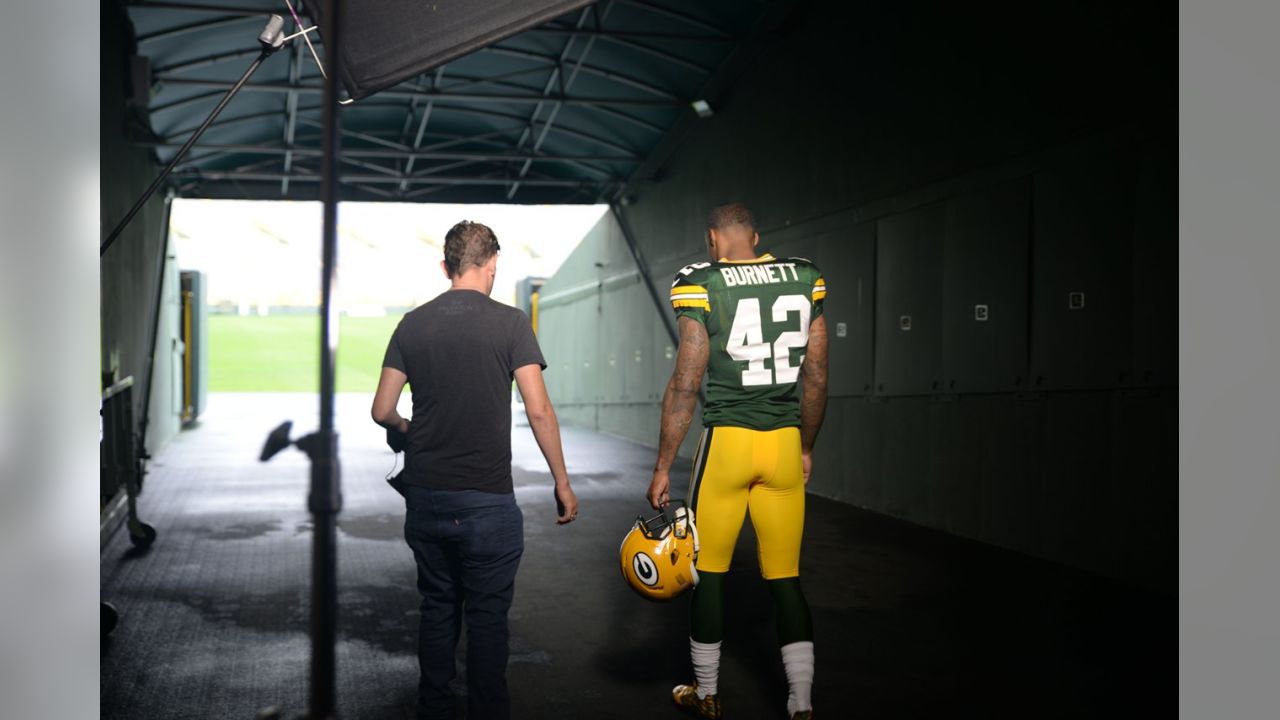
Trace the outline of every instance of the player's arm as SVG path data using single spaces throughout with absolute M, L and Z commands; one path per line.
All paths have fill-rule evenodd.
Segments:
M 524 408 L 536 441 L 548 465 L 555 483 L 554 494 L 557 504 L 558 515 L 557 523 L 562 524 L 572 521 L 577 515 L 577 498 L 571 487 L 565 464 L 557 418 L 545 386 L 540 365 L 528 364 L 516 369 L 514 376 L 524 402 Z
M 382 427 L 401 433 L 408 433 L 408 421 L 399 415 L 397 408 L 397 403 L 408 380 L 407 375 L 403 372 L 394 368 L 383 367 L 372 405 L 371 414 L 373 420 Z
M 828 366 L 828 340 L 825 317 L 820 315 L 810 325 L 806 354 L 801 366 L 802 384 L 801 415 L 801 446 L 805 481 L 807 484 L 810 475 L 812 450 L 824 418 L 827 401 Z
M 700 383 L 707 367 L 710 349 L 708 333 L 703 324 L 687 316 L 681 316 L 678 320 L 680 339 L 674 370 L 666 388 L 663 399 L 658 456 L 647 497 L 652 506 L 658 509 L 669 501 L 669 472 L 678 450 L 686 435 L 695 414 Z

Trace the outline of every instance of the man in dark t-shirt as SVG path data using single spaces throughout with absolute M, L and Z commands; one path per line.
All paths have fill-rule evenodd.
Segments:
M 420 676 L 417 713 L 419 719 L 453 718 L 455 698 L 449 684 L 455 677 L 454 655 L 464 615 L 467 625 L 467 698 L 469 719 L 507 719 L 511 714 L 505 675 L 508 656 L 508 611 L 512 601 L 515 576 L 523 549 L 523 516 L 514 499 L 511 474 L 511 383 L 514 378 L 521 392 L 530 425 L 554 479 L 559 524 L 569 523 L 577 517 L 577 503 L 565 469 L 557 420 L 540 374 L 546 365 L 526 314 L 490 299 L 500 245 L 490 228 L 464 220 L 448 231 L 442 267 L 453 285 L 450 290 L 405 315 L 390 339 L 372 409 L 373 420 L 390 431 L 405 435 L 405 467 L 396 484 L 407 500 L 405 536 L 415 556 L 422 599 L 419 638 Z M 412 421 L 400 416 L 395 406 L 406 383 L 412 388 Z

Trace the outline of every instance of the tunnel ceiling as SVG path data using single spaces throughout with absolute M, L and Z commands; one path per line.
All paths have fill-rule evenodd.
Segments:
M 616 199 L 632 178 L 652 172 L 655 162 L 698 117 L 693 101 L 713 98 L 743 63 L 747 45 L 762 32 L 778 3 L 743 0 L 664 1 L 604 0 L 454 60 L 397 86 L 343 107 L 343 197 L 350 200 L 437 202 L 592 203 Z M 180 197 L 315 200 L 319 190 L 322 78 L 307 46 L 299 38 L 266 60 L 174 172 L 172 184 Z M 259 53 L 257 36 L 270 12 L 285 17 L 287 34 L 297 31 L 284 0 L 209 2 L 132 2 L 126 5 L 135 28 L 137 55 L 148 59 L 151 92 L 140 114 L 149 121 L 138 142 L 152 147 L 160 164 L 167 163 Z M 297 9 L 305 25 L 312 24 L 303 7 Z

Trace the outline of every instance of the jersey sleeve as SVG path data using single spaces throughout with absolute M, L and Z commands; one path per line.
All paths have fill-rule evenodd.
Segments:
M 811 316 L 811 320 L 821 316 L 823 312 L 824 302 L 827 292 L 827 287 L 823 276 L 818 267 L 815 265 L 811 267 L 811 272 L 814 279 L 810 293 L 812 307 Z
M 670 302 L 677 317 L 686 316 L 704 324 L 711 311 L 710 298 L 705 270 L 710 263 L 697 263 L 681 269 L 676 275 L 671 285 Z

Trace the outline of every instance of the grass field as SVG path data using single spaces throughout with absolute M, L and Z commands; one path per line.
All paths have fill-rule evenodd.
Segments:
M 209 392 L 318 392 L 319 320 L 316 314 L 264 316 L 209 315 Z M 376 388 L 387 343 L 401 316 L 381 317 L 342 317 L 339 324 L 339 343 L 336 360 L 336 391 L 341 392 L 373 392 Z

